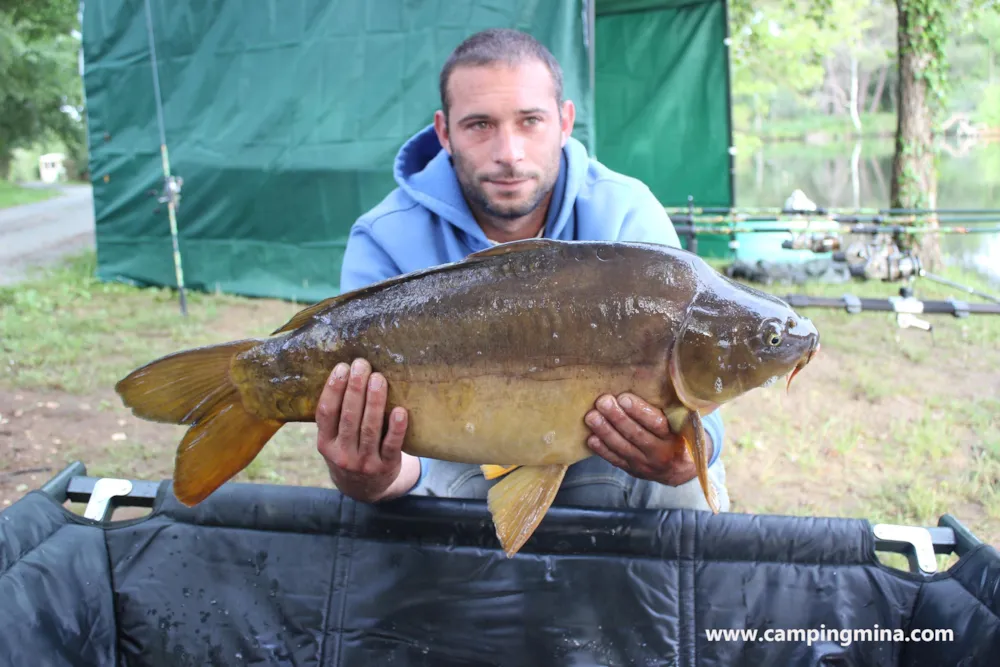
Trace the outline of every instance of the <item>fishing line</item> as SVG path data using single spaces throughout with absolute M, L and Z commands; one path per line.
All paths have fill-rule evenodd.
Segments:
M 148 41 L 150 50 L 156 108 L 160 137 L 160 147 L 162 166 L 164 177 L 164 195 L 167 206 L 173 250 L 173 259 L 177 284 L 179 291 L 180 309 L 183 316 L 188 316 L 181 258 L 179 247 L 178 230 L 176 218 L 176 195 L 179 190 L 178 181 L 171 176 L 169 159 L 166 141 L 165 128 L 163 113 L 154 35 L 149 0 L 144 0 L 145 4 Z
M 994 302 L 1000 304 L 1000 298 L 950 280 L 941 276 L 922 270 L 918 276 L 942 284 L 947 285 L 966 292 Z

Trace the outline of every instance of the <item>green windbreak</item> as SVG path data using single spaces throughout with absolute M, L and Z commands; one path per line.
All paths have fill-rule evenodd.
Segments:
M 190 288 L 312 301 L 338 293 L 342 255 L 351 224 L 396 187 L 391 171 L 395 154 L 406 138 L 430 123 L 439 104 L 438 75 L 446 56 L 464 37 L 487 27 L 512 26 L 532 33 L 550 48 L 563 67 L 566 95 L 578 105 L 575 133 L 607 166 L 645 181 L 665 205 L 685 204 L 690 194 L 698 205 L 730 205 L 730 183 L 724 0 L 597 0 L 593 9 L 583 0 L 482 0 L 452 3 L 422 0 L 149 0 L 170 168 L 184 180 L 177 218 L 185 281 Z M 93 0 L 83 3 L 84 73 L 100 279 L 176 286 L 166 206 L 155 200 L 163 185 L 158 114 L 144 0 Z M 596 40 L 588 42 L 588 17 L 596 12 Z M 591 84 L 590 51 L 594 51 L 596 91 Z
M 605 165 L 646 182 L 664 206 L 687 205 L 689 194 L 699 206 L 731 206 L 730 131 L 726 8 L 723 0 L 599 0 L 596 7 L 595 105 L 597 156 Z
M 438 74 L 448 54 L 465 37 L 486 27 L 511 26 L 532 33 L 551 49 L 564 69 L 566 94 L 578 104 L 576 137 L 590 145 L 592 108 L 582 3 L 515 0 L 462 3 L 390 0 L 150 0 L 170 170 L 184 179 L 177 217 L 185 282 L 191 288 L 312 301 L 337 293 L 343 251 L 351 224 L 395 187 L 391 171 L 395 152 L 408 137 L 431 122 L 439 103 Z M 101 0 L 83 3 L 84 84 L 87 99 L 99 277 L 145 284 L 176 286 L 167 208 L 150 193 L 163 187 L 158 118 L 144 0 Z

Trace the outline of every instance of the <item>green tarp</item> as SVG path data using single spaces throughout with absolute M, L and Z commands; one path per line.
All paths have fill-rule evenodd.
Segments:
M 597 3 L 595 77 L 597 156 L 608 167 L 644 180 L 664 206 L 687 205 L 689 194 L 697 206 L 731 206 L 729 86 L 728 61 L 724 45 L 727 36 L 725 3 L 717 1 L 679 1 L 605 0 Z
M 566 94 L 578 105 L 575 135 L 611 167 L 645 180 L 665 205 L 685 204 L 690 193 L 699 205 L 731 205 L 724 7 L 722 2 L 599 2 L 592 10 L 581 0 L 493 0 L 489 2 L 442 3 L 429 0 L 214 0 L 148 0 L 122 0 L 83 2 L 84 73 L 95 211 L 99 278 L 155 285 L 176 285 L 167 208 L 155 200 L 163 185 L 160 116 L 172 173 L 184 178 L 177 222 L 185 282 L 189 288 L 311 301 L 336 293 L 343 250 L 351 223 L 393 189 L 392 160 L 402 141 L 431 121 L 438 104 L 438 72 L 449 52 L 466 36 L 486 27 L 505 26 L 527 30 L 549 46 L 564 68 Z M 162 107 L 156 104 L 150 31 L 153 36 Z M 597 14 L 595 40 L 588 16 Z

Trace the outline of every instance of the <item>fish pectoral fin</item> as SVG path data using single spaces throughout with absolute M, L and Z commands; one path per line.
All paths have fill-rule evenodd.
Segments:
M 493 519 L 497 536 L 508 558 L 512 557 L 535 531 L 554 500 L 568 469 L 566 464 L 520 466 L 491 488 L 488 494 L 488 507 Z
M 695 464 L 698 479 L 711 511 L 716 514 L 720 512 L 720 504 L 716 490 L 711 484 L 708 478 L 708 458 L 705 432 L 700 415 L 697 411 L 691 410 L 682 415 L 676 412 L 668 417 L 672 430 L 683 438 Z
M 520 467 L 520 465 L 512 465 L 506 466 L 485 464 L 480 466 L 486 480 L 491 480 L 505 475 Z

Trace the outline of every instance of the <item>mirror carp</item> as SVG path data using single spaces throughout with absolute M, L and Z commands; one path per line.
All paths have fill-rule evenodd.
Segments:
M 817 329 L 781 299 L 727 278 L 693 253 L 673 247 L 644 243 L 532 239 L 501 244 L 454 262 L 394 277 L 306 307 L 269 337 L 241 340 L 172 353 L 135 370 L 115 385 L 124 403 L 141 419 L 190 426 L 176 450 L 173 491 L 182 504 L 196 505 L 246 467 L 284 423 L 314 421 L 317 402 L 334 365 L 362 357 L 386 377 L 389 390 L 386 414 L 396 405 L 408 409 L 409 419 L 403 450 L 411 455 L 480 465 L 487 479 L 500 479 L 489 490 L 488 505 L 502 549 L 511 557 L 523 546 L 547 512 L 570 465 L 595 454 L 585 445 L 590 432 L 583 419 L 599 395 L 632 392 L 665 412 L 672 431 L 682 437 L 694 460 L 699 482 L 712 511 L 719 512 L 718 500 L 706 474 L 708 460 L 701 418 L 745 393 L 788 375 L 788 384 L 820 348 Z

